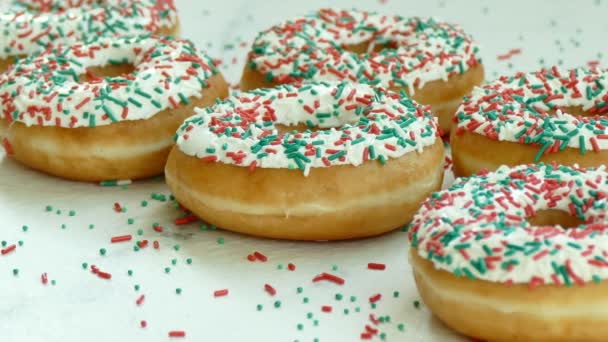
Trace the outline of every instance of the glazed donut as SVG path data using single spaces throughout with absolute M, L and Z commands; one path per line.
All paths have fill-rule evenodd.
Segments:
M 484 73 L 476 44 L 459 27 L 432 19 L 381 15 L 374 12 L 322 9 L 311 15 L 290 20 L 260 33 L 253 44 L 241 81 L 241 90 L 249 90 L 302 80 L 347 80 L 373 85 L 379 85 L 397 92 L 403 90 L 419 103 L 431 106 L 433 113 L 438 116 L 441 128 L 447 133 L 450 129 L 452 118 L 462 98 L 483 81 Z
M 458 110 L 456 117 L 457 125 L 451 136 L 454 170 L 456 176 L 469 176 L 483 169 L 494 170 L 503 164 L 512 166 L 536 162 L 556 162 L 563 165 L 579 165 L 583 167 L 595 167 L 608 163 L 608 120 L 603 115 L 608 112 L 608 76 L 604 70 L 580 68 L 564 71 L 555 67 L 528 74 L 518 73 L 511 77 L 503 76 L 496 81 L 475 89 Z
M 307 82 L 299 85 L 282 85 L 272 89 L 260 89 L 234 96 L 191 117 L 178 130 L 176 144 L 169 157 L 165 172 L 166 181 L 178 201 L 207 222 L 229 230 L 265 237 L 300 240 L 329 240 L 357 238 L 380 234 L 408 223 L 420 203 L 433 191 L 441 187 L 443 175 L 443 144 L 438 135 L 437 125 L 428 108 L 421 107 L 406 97 L 364 84 Z
M 0 135 L 8 152 L 18 161 L 32 168 L 67 179 L 93 181 L 142 178 L 162 173 L 175 131 L 192 112 L 194 107 L 211 105 L 218 98 L 228 96 L 227 84 L 215 68 L 211 59 L 197 51 L 189 41 L 171 40 L 144 35 L 131 37 L 101 37 L 92 42 L 68 46 L 60 45 L 22 60 L 2 76 L 0 83 L 0 102 L 1 106 Z
M 176 9 L 172 0 L 16 0 L 6 9 L 0 11 L 0 29 L 3 37 L 0 41 L 0 72 L 4 72 L 18 58 L 26 56 L 37 50 L 50 47 L 51 43 L 71 44 L 84 39 L 90 39 L 99 35 L 132 35 L 148 33 L 154 33 L 160 35 L 176 35 L 178 30 L 178 19 Z
M 433 313 L 448 326 L 463 334 L 488 341 L 608 341 L 607 284 L 602 281 L 608 279 L 608 204 L 608 173 L 604 167 L 589 169 L 542 164 L 511 167 L 504 166 L 493 172 L 457 180 L 449 189 L 433 194 L 415 216 L 410 227 L 410 261 L 421 297 Z

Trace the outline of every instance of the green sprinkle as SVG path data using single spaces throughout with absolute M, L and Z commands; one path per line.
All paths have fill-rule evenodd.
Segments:
M 105 248 L 101 248 L 99 251 L 100 254 L 102 255 L 106 255 L 106 251 L 107 252 Z
M 278 300 L 274 302 L 274 307 L 276 308 L 280 308 L 281 306 L 281 302 L 282 301 Z

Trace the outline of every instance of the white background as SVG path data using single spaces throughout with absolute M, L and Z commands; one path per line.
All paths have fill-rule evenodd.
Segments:
M 256 239 L 221 231 L 201 231 L 201 222 L 179 227 L 171 223 L 181 214 L 171 201 L 161 202 L 150 199 L 152 193 L 170 194 L 161 179 L 135 183 L 126 188 L 74 183 L 53 178 L 25 169 L 9 159 L 0 163 L 0 239 L 8 245 L 22 243 L 14 252 L 0 257 L 0 341 L 167 341 L 170 330 L 184 330 L 188 341 L 315 341 L 357 341 L 368 323 L 386 335 L 386 341 L 463 341 L 433 318 L 423 305 L 418 309 L 412 304 L 419 299 L 407 260 L 407 241 L 405 232 L 396 232 L 374 239 L 337 243 L 299 243 Z M 595 60 L 605 60 L 608 5 L 605 0 L 563 1 L 406 1 L 388 0 L 330 1 L 176 0 L 180 13 L 183 35 L 224 62 L 220 69 L 232 83 L 238 82 L 247 50 L 256 33 L 276 22 L 324 6 L 377 10 L 389 14 L 433 16 L 459 23 L 479 40 L 488 80 L 504 72 L 529 71 L 556 64 L 571 68 Z M 133 251 L 134 241 L 110 245 L 111 236 L 133 234 L 135 240 L 160 241 L 161 248 L 157 251 L 150 246 L 137 252 Z M 329 272 L 347 279 L 343 286 L 330 283 L 312 283 L 312 277 L 321 272 Z M 100 279 L 81 266 L 84 261 L 112 274 L 112 280 Z M 266 263 L 246 261 L 246 255 L 258 250 L 270 258 Z M 378 317 L 390 315 L 390 322 L 374 326 L 369 319 L 370 312 Z M 504 61 L 497 60 L 497 56 L 518 48 L 522 53 Z M 386 263 L 386 271 L 367 270 L 367 262 Z M 376 308 L 371 308 L 367 298 L 378 293 L 383 295 Z M 229 288 L 229 296 L 214 299 L 213 290 Z M 262 289 L 266 282 L 278 289 L 274 298 Z M 128 210 L 119 214 L 112 209 L 117 201 Z M 157 233 L 151 227 L 156 221 L 164 227 L 164 233 Z M 46 272 L 50 281 L 46 286 L 41 283 L 40 276 Z M 322 305 L 332 305 L 333 313 L 321 312 Z M 293 273 L 285 269 L 290 261 L 298 267 Z M 146 298 L 139 307 L 134 302 L 142 293 Z M 147 329 L 140 328 L 140 320 L 147 320 Z M 100 248 L 108 250 L 105 256 L 100 255 Z M 141 207 L 142 200 L 148 200 L 148 206 Z M 343 300 L 336 300 L 336 293 L 343 295 Z M 280 308 L 273 307 L 276 300 L 281 302 Z M 184 291 L 176 295 L 176 287 Z

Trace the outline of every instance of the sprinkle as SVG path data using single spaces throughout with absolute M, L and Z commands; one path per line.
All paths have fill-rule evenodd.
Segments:
M 376 294 L 374 295 L 369 298 L 369 302 L 372 303 L 374 303 L 380 300 L 382 296 L 380 295 L 382 294 Z
M 16 249 L 16 245 L 14 244 L 13 244 L 9 246 L 1 250 L 0 249 L 0 254 L 2 255 L 6 255 L 12 252 Z
M 129 241 L 133 238 L 132 237 L 129 233 L 129 235 L 116 236 L 111 238 L 111 243 L 115 243 Z
M 191 215 L 184 217 L 173 220 L 176 225 L 184 225 L 193 222 L 197 221 L 198 219 L 199 218 L 194 215 Z
M 220 297 L 228 295 L 229 291 L 228 289 L 221 289 L 223 290 L 218 290 L 214 291 L 214 297 Z
M 168 336 L 171 338 L 182 338 L 186 336 L 186 333 L 183 331 L 169 331 Z
M 334 275 L 325 272 L 320 274 L 313 278 L 312 282 L 318 282 L 323 280 L 328 281 L 335 283 L 339 285 L 343 285 L 346 281 L 344 279 Z
M 257 260 L 261 261 L 262 262 L 266 262 L 268 259 L 265 255 L 257 251 L 256 250 L 253 254 Z
M 384 270 L 386 269 L 386 265 L 385 264 L 377 263 L 368 263 L 368 269 L 375 270 Z
M 264 287 L 265 290 L 269 295 L 274 296 L 276 294 L 276 290 L 269 284 L 265 284 Z

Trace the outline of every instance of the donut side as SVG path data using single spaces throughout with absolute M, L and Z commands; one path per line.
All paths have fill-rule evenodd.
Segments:
M 409 153 L 400 158 L 389 160 L 384 166 L 374 160 L 356 167 L 349 165 L 313 169 L 307 177 L 298 170 L 280 169 L 254 169 L 201 160 L 187 155 L 177 148 L 170 153 L 165 172 L 166 180 L 173 193 L 184 206 L 208 222 L 229 230 L 254 235 L 273 238 L 303 240 L 331 240 L 361 238 L 381 234 L 399 227 L 409 222 L 421 202 L 429 195 L 441 187 L 443 175 L 443 144 L 439 139 L 435 144 L 425 148 L 422 153 Z
M 28 126 L 19 122 L 8 123 L 0 119 L 0 130 L 10 143 L 13 151 L 12 158 L 34 169 L 67 179 L 82 181 L 98 181 L 112 179 L 139 179 L 157 175 L 162 173 L 167 157 L 173 144 L 172 136 L 182 122 L 193 113 L 195 107 L 204 107 L 213 104 L 217 98 L 225 98 L 228 94 L 228 85 L 221 74 L 215 74 L 207 80 L 209 86 L 202 97 L 190 97 L 189 104 L 163 110 L 149 119 L 142 120 L 124 121 L 107 125 L 92 127 L 67 128 L 51 126 Z
M 409 253 L 417 287 L 424 302 L 438 318 L 451 328 L 465 335 L 488 341 L 605 341 L 608 334 L 608 328 L 606 324 L 608 302 L 605 295 L 608 288 L 607 283 L 587 283 L 583 286 L 570 287 L 550 285 L 541 285 L 533 289 L 521 284 L 511 285 L 458 277 L 448 272 L 435 269 L 431 262 L 422 258 L 416 253 L 416 249 L 412 248 Z
M 450 141 L 452 145 L 452 155 L 454 166 L 454 174 L 458 177 L 472 176 L 483 169 L 496 170 L 502 165 L 514 166 L 533 162 L 556 163 L 562 165 L 578 165 L 585 168 L 608 164 L 608 150 L 587 151 L 583 156 L 578 148 L 567 148 L 557 153 L 544 154 L 536 161 L 539 150 L 538 146 L 522 144 L 516 142 L 493 140 L 482 135 L 470 132 L 465 132 L 458 134 L 452 132 Z

